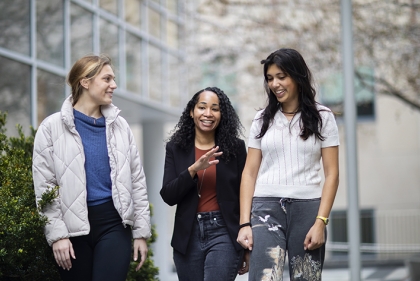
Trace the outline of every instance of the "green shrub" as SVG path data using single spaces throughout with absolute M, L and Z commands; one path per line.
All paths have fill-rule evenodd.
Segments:
M 36 207 L 31 168 L 34 133 L 33 129 L 31 136 L 25 138 L 21 126 L 17 126 L 19 137 L 12 137 L 8 138 L 5 134 L 6 114 L 0 112 L 0 269 L 0 279 L 5 280 L 60 280 L 55 266 L 52 252 L 46 241 L 43 231 L 43 227 L 47 221 L 44 217 L 40 216 Z
M 17 125 L 18 137 L 7 137 L 5 127 L 7 114 L 0 111 L 0 280 L 41 280 L 45 281 L 54 280 L 60 280 L 51 247 L 48 246 L 42 229 L 47 222 L 46 217 L 40 215 L 36 206 L 31 167 L 32 163 L 33 142 L 35 134 L 33 129 L 30 136 L 25 136 L 20 125 Z M 155 281 L 158 270 L 151 259 L 153 252 L 149 249 L 149 257 L 139 272 L 135 272 L 134 262 L 130 266 L 130 270 L 127 280 Z M 43 195 L 40 206 L 46 206 L 56 195 L 56 188 Z M 153 236 L 148 242 L 149 248 L 156 238 L 156 234 L 153 228 Z
M 148 246 L 148 257 L 140 270 L 136 272 L 135 269 L 139 262 L 130 262 L 130 269 L 126 281 L 141 281 L 145 280 L 150 281 L 160 281 L 157 277 L 159 270 L 158 268 L 154 266 L 153 259 L 152 261 L 153 252 L 151 248 L 151 244 L 155 242 L 157 237 L 156 231 L 154 225 L 152 225 L 152 234 L 151 238 L 149 238 L 147 242 Z M 152 216 L 153 211 L 153 207 L 154 206 L 150 205 L 150 211 Z

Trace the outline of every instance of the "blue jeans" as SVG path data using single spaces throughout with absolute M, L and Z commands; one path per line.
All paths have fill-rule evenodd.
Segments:
M 240 263 L 243 255 L 243 251 L 236 251 L 232 241 L 229 235 L 224 221 L 219 211 L 212 211 L 214 212 L 197 213 L 187 251 L 185 256 L 174 249 L 174 260 L 178 275 L 179 281 L 230 281 L 236 278 Z
M 317 281 L 321 280 L 321 276 L 325 253 L 325 244 L 319 248 L 314 250 L 304 250 L 304 242 L 306 235 L 315 222 L 320 203 L 320 199 L 300 199 L 255 197 L 252 204 L 251 219 L 254 244 L 250 259 L 249 280 L 252 281 L 268 280 L 279 281 L 283 280 L 283 271 L 287 253 L 288 256 L 290 280 L 294 281 L 298 280 Z

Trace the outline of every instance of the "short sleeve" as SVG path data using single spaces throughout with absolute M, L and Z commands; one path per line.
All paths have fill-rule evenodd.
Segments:
M 263 110 L 262 112 L 262 110 L 258 112 L 257 113 L 255 116 L 251 126 L 248 141 L 248 147 L 252 148 L 261 149 L 261 138 L 257 138 L 257 135 L 259 135 L 261 130 L 262 124 L 262 118 L 261 118 Z
M 324 110 L 321 110 L 320 112 L 323 122 L 321 131 L 321 135 L 325 138 L 322 142 L 322 148 L 327 147 L 338 146 L 339 144 L 339 137 L 337 124 L 333 113 L 328 109 Z

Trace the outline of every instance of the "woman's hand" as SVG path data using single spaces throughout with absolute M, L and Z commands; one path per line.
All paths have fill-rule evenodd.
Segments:
M 240 229 L 238 234 L 237 241 L 244 249 L 252 250 L 253 244 L 252 228 L 249 226 L 245 226 Z
M 223 152 L 218 152 L 220 146 L 216 146 L 202 156 L 192 165 L 188 168 L 189 173 L 193 178 L 198 171 L 206 169 L 212 165 L 215 165 L 219 163 L 219 160 L 216 159 L 212 160 L 209 159 L 217 157 L 223 154 Z
M 313 250 L 318 248 L 322 246 L 325 242 L 325 227 L 326 227 L 323 221 L 318 219 L 316 219 L 316 221 L 307 234 L 304 243 L 304 250 Z
M 70 270 L 72 266 L 72 265 L 70 257 L 74 259 L 76 259 L 72 244 L 68 238 L 64 238 L 53 243 L 52 245 L 54 256 L 56 261 L 59 266 L 66 270 Z
M 135 239 L 134 240 L 134 250 L 133 257 L 134 261 L 137 261 L 138 257 L 138 253 L 140 252 L 140 261 L 137 267 L 136 266 L 136 271 L 137 271 L 141 268 L 145 261 L 147 257 L 148 249 L 146 241 L 146 239 L 142 238 L 137 238 Z
M 246 250 L 245 249 L 243 258 L 242 263 L 242 265 L 240 269 L 238 270 L 238 274 L 241 275 L 242 275 L 248 272 L 249 270 L 250 250 Z

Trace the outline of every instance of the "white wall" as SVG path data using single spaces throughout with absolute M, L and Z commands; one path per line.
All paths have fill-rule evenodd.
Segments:
M 376 116 L 374 121 L 359 122 L 357 127 L 359 176 L 359 203 L 362 208 L 373 208 L 377 210 L 386 209 L 420 209 L 420 112 L 407 106 L 395 98 L 381 95 L 377 95 Z M 340 124 L 340 185 L 334 208 L 339 209 L 345 209 L 347 204 L 345 153 L 345 137 L 343 125 Z

